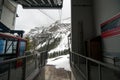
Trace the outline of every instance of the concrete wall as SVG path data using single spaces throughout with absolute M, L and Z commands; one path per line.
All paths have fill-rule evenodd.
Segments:
M 82 53 L 84 54 L 84 42 L 89 39 L 93 38 L 94 34 L 94 30 L 93 17 L 94 17 L 93 10 L 93 5 L 91 0 L 72 0 L 72 49 L 75 53 L 76 52 L 83 54 Z
M 17 4 L 13 3 L 12 3 L 9 1 L 5 0 L 3 3 L 1 17 L 1 22 L 7 26 L 9 28 L 13 30 L 15 28 L 14 24 L 15 26 L 15 22 L 16 14 Z
M 96 35 L 101 35 L 101 33 L 100 24 L 106 21 L 119 14 L 120 14 L 120 0 L 94 0 L 94 4 L 95 16 L 96 33 Z M 120 33 L 119 35 L 111 36 L 104 38 L 103 39 L 103 48 L 104 54 L 105 56 L 120 57 Z
M 85 46 L 84 42 L 87 40 L 92 38 L 96 36 L 100 36 L 101 34 L 101 29 L 100 24 L 106 21 L 119 14 L 120 14 L 120 0 L 72 0 L 72 49 L 74 52 L 78 52 L 78 53 L 80 52 L 84 54 L 84 44 Z M 107 37 L 102 39 L 103 46 L 103 50 L 102 48 L 104 55 L 102 56 L 119 57 L 120 57 L 120 34 L 118 34 L 116 35 Z
M 2 10 L 3 4 L 3 0 L 0 0 L 0 17 L 1 19 Z

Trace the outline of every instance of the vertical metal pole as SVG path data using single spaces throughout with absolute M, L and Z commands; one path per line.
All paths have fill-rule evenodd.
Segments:
M 72 59 L 73 64 L 75 63 L 74 59 L 74 55 L 76 54 L 72 53 L 72 57 L 73 61 Z M 74 66 L 75 65 L 73 65 L 73 66 Z
M 46 48 L 46 53 L 45 58 L 47 59 L 48 58 L 48 54 L 50 42 L 50 39 L 53 39 L 48 37 L 48 42 Z
M 45 66 L 45 53 L 43 53 L 43 66 Z
M 6 39 L 5 48 L 4 54 L 6 54 L 7 50 L 7 45 L 8 41 Z
M 22 80 L 25 80 L 26 76 L 26 58 L 27 57 L 23 58 L 23 68 L 22 66 L 23 69 Z
M 41 68 L 43 64 L 43 52 L 41 55 Z
M 90 80 L 89 77 L 89 70 L 90 66 L 89 68 L 89 63 L 87 59 L 86 60 L 86 80 Z
M 9 64 L 8 75 L 8 80 L 10 80 L 11 68 L 11 61 Z
M 69 51 L 70 55 L 70 64 L 72 61 L 72 52 Z
M 68 49 L 70 57 L 70 64 L 71 62 L 71 58 L 70 47 L 69 36 L 68 37 Z
M 101 71 L 101 66 L 102 65 L 98 64 L 98 68 L 99 76 L 99 80 L 102 80 Z
M 81 56 L 77 56 L 78 58 L 78 67 L 80 67 L 80 63 L 79 58 Z
M 115 60 L 116 58 L 115 57 L 113 58 L 114 66 L 116 66 L 116 62 L 115 64 L 116 61 Z
M 40 66 L 42 66 L 42 54 L 41 52 L 40 61 Z
M 37 54 L 36 54 L 33 59 L 35 60 L 35 70 L 37 67 Z

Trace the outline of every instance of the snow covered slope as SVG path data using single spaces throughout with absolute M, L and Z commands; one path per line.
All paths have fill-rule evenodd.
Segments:
M 66 49 L 68 49 L 68 36 L 70 33 L 71 32 L 67 32 L 67 34 L 61 34 L 61 38 L 62 38 L 59 45 L 55 48 L 49 51 L 49 53 L 57 52 L 58 51 L 62 51 Z
M 47 64 L 50 65 L 55 65 L 56 68 L 63 68 L 68 71 L 71 71 L 69 61 L 69 53 L 68 55 L 64 55 L 57 57 L 49 59 L 48 60 Z
M 59 21 L 54 24 L 55 27 L 58 27 L 58 29 L 55 30 L 55 32 L 53 33 L 53 36 L 54 38 L 60 37 L 61 38 L 60 44 L 55 48 L 49 51 L 49 53 L 57 52 L 57 51 L 63 51 L 63 50 L 68 49 L 68 36 L 71 33 L 71 24 L 70 24 L 70 18 L 69 19 L 65 19 L 61 21 L 61 23 L 59 23 Z M 53 26 L 53 25 L 52 26 Z M 52 28 L 53 28 L 53 27 Z

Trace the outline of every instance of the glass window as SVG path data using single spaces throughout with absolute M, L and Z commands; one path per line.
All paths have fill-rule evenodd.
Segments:
M 6 54 L 12 54 L 12 43 L 13 45 L 12 41 L 7 41 L 7 43 Z
M 17 41 L 13 40 L 14 41 L 7 41 L 6 54 L 15 54 L 16 53 L 17 45 Z
M 14 41 L 13 44 L 13 53 L 16 53 L 17 45 L 17 41 Z
M 5 48 L 5 40 L 0 40 L 0 54 L 4 54 Z
M 22 41 L 20 43 L 20 52 L 19 56 L 23 56 L 25 51 L 26 46 L 26 42 Z

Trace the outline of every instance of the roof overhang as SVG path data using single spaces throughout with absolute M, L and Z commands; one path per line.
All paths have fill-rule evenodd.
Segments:
M 17 3 L 22 5 L 24 7 L 22 8 L 31 9 L 43 8 L 46 9 L 61 9 L 63 5 L 63 0 L 11 0 Z
M 23 37 L 24 31 L 22 30 L 12 30 L 10 29 L 0 21 L 0 32 L 5 33 L 9 33 L 13 34 L 17 33 L 19 36 Z

